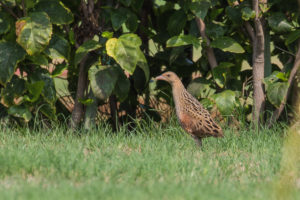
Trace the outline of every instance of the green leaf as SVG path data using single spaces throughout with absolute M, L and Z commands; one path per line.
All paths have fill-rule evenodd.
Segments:
M 53 0 L 42 0 L 44 1 L 40 1 L 36 6 L 35 5 L 36 11 L 45 12 L 47 13 L 50 18 L 51 22 L 54 24 L 60 25 L 65 24 L 69 24 L 73 22 L 74 18 L 72 13 L 61 1 Z
M 223 36 L 226 32 L 225 28 L 223 27 L 225 26 L 220 23 L 218 24 L 211 22 L 206 25 L 206 31 L 205 29 L 206 34 L 210 36 L 212 38 L 217 38 Z
M 213 68 L 212 72 L 214 79 L 215 80 L 217 85 L 222 88 L 225 86 L 226 82 L 228 79 L 228 72 L 229 74 L 231 70 L 230 68 L 234 66 L 234 64 L 226 62 L 221 62 L 217 67 Z
M 49 56 L 52 59 L 63 59 L 68 61 L 70 56 L 70 46 L 67 40 L 62 37 L 55 34 L 52 37 L 51 41 L 50 39 L 50 43 L 48 46 L 45 50 L 45 54 Z
M 120 8 L 116 10 L 112 10 L 111 13 L 111 20 L 113 29 L 116 31 L 122 26 L 122 24 L 126 22 L 128 18 L 128 10 L 125 8 Z
M 145 0 L 132 0 L 131 4 L 131 8 L 136 12 L 139 12 L 141 9 L 143 5 L 144 1 Z
M 59 76 L 63 73 L 62 72 L 68 68 L 68 65 L 64 64 L 59 64 L 57 65 L 56 65 L 54 70 L 51 75 L 52 78 Z
M 287 82 L 275 82 L 270 84 L 267 89 L 267 95 L 268 99 L 274 106 L 278 108 L 282 102 L 283 102 L 287 92 L 289 85 Z
M 117 80 L 113 93 L 116 95 L 120 102 L 124 101 L 127 97 L 130 89 L 130 82 L 126 76 L 125 75 L 123 71 L 119 68 L 121 70 L 118 70 L 119 72 L 118 80 Z
M 9 17 L 6 13 L 1 11 L 0 14 L 0 34 L 2 34 L 7 33 L 10 29 L 11 27 L 9 21 Z
M 86 55 L 90 52 L 95 50 L 101 48 L 101 43 L 100 45 L 97 41 L 91 40 L 89 40 L 84 43 L 76 50 L 74 62 L 75 62 L 75 65 L 79 64 L 85 55 Z
M 18 76 L 14 75 L 10 81 L 6 84 L 6 87 L 2 88 L 1 93 L 1 97 L 3 98 L 4 102 L 6 105 L 10 106 L 14 104 L 14 98 L 21 97 L 19 96 L 23 95 L 26 90 L 25 85 L 25 80 L 19 78 Z
M 89 70 L 88 74 L 91 86 L 91 88 L 95 96 L 101 100 L 106 100 L 112 93 L 115 87 L 118 77 L 118 72 L 116 68 L 117 67 L 109 66 L 92 66 Z
M 269 26 L 271 27 L 273 31 L 278 32 L 287 32 L 292 30 L 293 28 L 293 27 L 286 19 L 284 14 L 280 12 L 276 12 L 278 13 L 272 13 L 268 19 Z
M 215 94 L 212 96 L 216 103 L 217 107 L 223 116 L 224 115 L 232 115 L 232 113 L 234 110 L 236 103 L 236 95 L 235 97 L 236 93 L 230 90 L 226 90 L 220 93 L 216 94 Z
M 130 5 L 132 1 L 133 0 L 120 0 L 120 2 L 124 5 L 128 7 L 129 5 L 130 7 Z
M 227 6 L 225 12 L 226 10 L 226 13 L 230 20 L 234 22 L 235 24 L 239 24 L 239 25 L 243 23 L 242 18 L 242 14 L 239 8 L 230 6 Z
M 138 26 L 138 18 L 136 14 L 130 11 L 127 14 L 127 19 L 126 24 L 125 22 L 127 28 L 128 28 L 130 32 L 135 32 L 137 30 Z
M 197 79 L 192 80 L 188 86 L 187 88 L 188 92 L 192 94 L 194 96 L 199 99 L 206 98 L 207 98 L 214 94 L 216 90 L 210 87 L 212 83 L 204 78 L 195 78 Z
M 51 38 L 52 31 L 52 27 L 51 23 L 47 14 L 43 12 L 33 12 L 28 15 L 28 17 L 26 17 L 19 19 L 16 23 L 16 28 L 17 42 L 26 50 L 29 55 L 32 55 L 41 52 L 48 44 Z
M 264 78 L 263 83 L 264 83 L 267 90 L 268 90 L 269 86 L 278 81 L 279 80 L 281 80 L 285 82 L 288 81 L 288 78 L 286 74 L 282 72 L 278 71 L 273 71 L 271 75 L 267 77 Z
M 133 74 L 138 63 L 143 67 L 145 67 L 146 63 L 147 63 L 145 58 L 139 47 L 142 43 L 140 39 L 137 35 L 133 34 L 125 34 L 123 35 L 117 39 L 118 38 L 112 38 L 107 41 L 106 46 L 106 50 L 108 55 L 114 58 L 117 63 L 125 70 L 131 74 Z M 145 69 L 145 74 L 147 73 Z
M 39 71 L 36 72 L 30 75 L 29 77 L 32 83 L 33 83 L 37 82 L 42 81 L 44 82 L 44 86 L 43 90 L 41 94 L 46 102 L 50 104 L 54 104 L 55 103 L 57 98 L 56 97 L 56 92 L 54 82 L 52 78 L 50 77 L 48 73 L 42 73 Z
M 220 37 L 215 40 L 211 42 L 211 46 L 215 48 L 218 48 L 224 51 L 225 52 L 240 53 L 244 53 L 245 51 L 239 43 L 238 43 L 233 39 L 229 37 L 225 36 L 221 37 Z
M 92 104 L 94 101 L 93 99 L 89 98 L 85 99 L 79 99 L 78 101 L 83 104 L 88 106 Z
M 17 65 L 17 63 L 24 59 L 26 54 L 26 53 L 18 44 L 10 42 L 2 42 L 4 41 L 0 42 L 0 84 L 5 85 L 12 77 L 16 69 Z
M 296 30 L 290 33 L 289 34 L 286 39 L 285 42 L 286 45 L 288 45 L 292 43 L 297 40 L 300 36 L 300 30 L 298 30 L 300 29 Z
M 190 3 L 190 9 L 192 13 L 196 15 L 196 17 L 203 19 L 204 19 L 210 6 L 211 2 L 208 0 L 192 0 L 194 1 Z
M 102 32 L 101 36 L 108 39 L 112 38 L 114 33 L 113 32 L 105 31 L 103 32 Z
M 32 61 L 33 63 L 37 65 L 41 65 L 48 66 L 48 59 L 46 58 L 47 57 L 41 54 L 36 54 L 32 56 L 28 56 L 28 59 Z
M 26 82 L 26 87 L 30 94 L 31 94 L 30 98 L 29 96 L 25 96 L 25 100 L 30 102 L 34 102 L 38 100 L 41 94 L 44 87 L 44 82 L 42 81 L 38 81 L 34 83 L 30 83 Z
M 21 5 L 22 1 L 24 1 L 24 5 L 27 10 L 33 8 L 36 4 L 38 1 L 39 0 L 16 0 L 16 3 L 20 5 Z
M 40 105 L 39 111 L 43 114 L 48 118 L 54 121 L 58 120 L 57 119 L 57 116 L 55 115 L 56 111 L 56 108 L 54 104 L 45 103 L 45 105 L 44 103 L 41 107 Z
M 187 17 L 183 10 L 179 10 L 175 12 L 171 15 L 171 16 L 168 21 L 167 28 L 168 33 L 172 36 L 177 35 L 179 35 L 181 33 L 185 26 L 187 21 Z
M 247 21 L 251 19 L 254 19 L 256 15 L 255 12 L 255 11 L 248 7 L 245 7 L 241 9 L 242 15 L 243 20 Z
M 181 35 L 177 36 L 174 36 L 169 39 L 166 43 L 166 47 L 175 47 L 187 45 L 192 45 L 197 48 L 199 48 L 201 45 L 201 41 L 197 38 L 191 35 Z
M 28 107 L 23 106 L 25 105 L 21 105 L 19 106 L 16 105 L 14 106 L 9 107 L 8 111 L 8 115 L 9 114 L 15 117 L 23 118 L 26 121 L 24 122 L 29 122 L 31 120 L 32 116 L 32 115 Z

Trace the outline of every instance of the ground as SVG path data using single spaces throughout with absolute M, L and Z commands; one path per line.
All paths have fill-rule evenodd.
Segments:
M 152 125 L 140 124 L 135 134 L 127 134 L 122 131 L 118 134 L 111 133 L 110 128 L 104 126 L 96 130 L 85 132 L 75 133 L 66 128 L 44 129 L 37 131 L 26 129 L 15 129 L 0 127 L 0 199 L 38 199 L 136 199 L 267 199 L 300 199 L 299 186 L 285 188 L 283 168 L 282 163 L 283 151 L 287 133 L 286 129 L 278 126 L 273 129 L 263 129 L 261 133 L 247 130 L 235 131 L 229 129 L 225 130 L 225 138 L 220 139 L 210 138 L 204 140 L 202 149 L 195 145 L 193 141 L 187 134 L 183 134 L 178 125 L 170 125 L 163 128 Z

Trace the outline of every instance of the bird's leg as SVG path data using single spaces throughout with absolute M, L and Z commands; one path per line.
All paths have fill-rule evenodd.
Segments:
M 199 147 L 202 147 L 202 139 L 196 136 L 192 135 L 192 136 L 196 143 Z

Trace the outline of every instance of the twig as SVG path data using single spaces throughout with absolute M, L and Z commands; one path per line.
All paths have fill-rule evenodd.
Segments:
M 291 91 L 293 81 L 298 69 L 299 69 L 300 63 L 300 40 L 298 40 L 298 48 L 295 59 L 293 67 L 291 71 L 290 76 L 288 80 L 288 89 L 285 96 L 284 95 L 284 99 L 281 103 L 279 107 L 274 111 L 272 116 L 270 120 L 268 125 L 269 127 L 278 119 L 282 112 L 286 103 L 288 97 Z
M 294 55 L 293 53 L 283 49 L 275 45 L 274 46 L 274 47 L 292 56 L 295 57 L 295 53 Z
M 24 0 L 22 0 L 21 5 L 22 3 L 23 15 L 26 16 L 27 16 L 27 13 Z
M 203 39 L 204 40 L 205 40 L 207 45 L 206 49 L 209 65 L 210 63 L 211 69 L 212 69 L 216 67 L 218 65 L 217 62 L 214 52 L 210 45 L 210 40 L 207 36 L 205 32 L 205 25 L 204 21 L 200 18 L 196 17 L 196 20 L 200 34 Z
M 18 16 L 8 7 L 1 1 L 3 0 L 0 0 L 0 3 L 3 8 L 7 11 L 16 19 L 18 19 Z

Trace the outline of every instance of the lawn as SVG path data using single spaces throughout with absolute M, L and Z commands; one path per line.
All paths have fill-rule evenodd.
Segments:
M 284 173 L 281 173 L 283 152 L 287 130 L 279 126 L 272 129 L 265 129 L 259 134 L 248 130 L 234 131 L 229 129 L 225 130 L 225 138 L 221 139 L 209 138 L 204 140 L 202 149 L 195 145 L 193 140 L 176 125 L 168 125 L 163 128 L 151 125 L 147 126 L 140 125 L 136 133 L 127 135 L 124 130 L 117 134 L 112 133 L 108 127 L 102 127 L 95 130 L 78 134 L 71 132 L 68 128 L 43 129 L 36 131 L 25 129 L 14 130 L 10 128 L 0 127 L 0 199 L 39 199 L 157 199 L 273 199 L 277 197 L 283 199 L 300 199 L 299 188 L 285 190 L 284 182 L 280 181 Z

